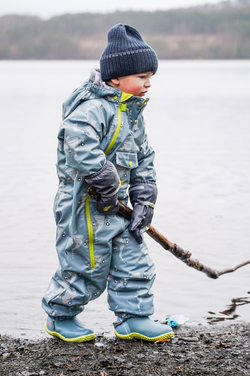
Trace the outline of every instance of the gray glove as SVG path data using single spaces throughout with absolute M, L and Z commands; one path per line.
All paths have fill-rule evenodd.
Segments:
M 129 230 L 139 244 L 143 242 L 142 234 L 148 229 L 151 223 L 153 216 L 154 208 L 157 197 L 157 187 L 155 183 L 150 181 L 141 181 L 131 185 L 129 191 L 130 200 L 133 207 Z
M 97 209 L 100 213 L 105 214 L 115 214 L 119 211 L 118 198 L 118 193 L 120 186 L 120 180 L 116 169 L 114 165 L 109 161 L 108 160 L 104 166 L 101 169 L 95 173 L 85 178 L 86 182 L 90 185 L 94 187 L 98 196 L 97 203 Z

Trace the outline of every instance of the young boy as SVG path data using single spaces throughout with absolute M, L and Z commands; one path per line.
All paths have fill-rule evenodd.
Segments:
M 63 105 L 63 121 L 60 127 L 58 137 L 58 155 L 57 170 L 59 181 L 58 191 L 55 198 L 54 211 L 57 227 L 57 236 L 56 245 L 59 261 L 59 266 L 42 301 L 42 305 L 48 316 L 45 329 L 48 333 L 65 341 L 80 342 L 95 339 L 94 332 L 79 321 L 76 317 L 90 300 L 98 298 L 107 287 L 109 308 L 116 314 L 115 335 L 123 340 L 135 338 L 151 341 L 170 338 L 174 335 L 171 327 L 152 321 L 148 316 L 153 314 L 153 297 L 151 289 L 155 276 L 154 267 L 142 235 L 150 225 L 157 196 L 156 177 L 154 165 L 154 151 L 148 144 L 142 113 L 147 101 L 144 97 L 150 87 L 150 77 L 157 72 L 158 62 L 155 52 L 145 43 L 137 30 L 129 25 L 118 24 L 108 31 L 108 43 L 102 54 L 100 61 L 100 70 L 93 70 L 89 79 L 72 93 Z M 127 189 L 133 208 L 131 222 L 118 215 L 118 199 L 126 204 L 128 200 Z M 87 192 L 90 186 L 94 186 L 99 198 L 97 203 Z

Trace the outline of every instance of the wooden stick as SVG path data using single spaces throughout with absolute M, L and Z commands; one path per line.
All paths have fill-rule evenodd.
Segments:
M 216 279 L 221 275 L 233 272 L 239 268 L 248 264 L 250 264 L 250 260 L 242 263 L 238 265 L 233 268 L 220 271 L 213 270 L 209 267 L 204 265 L 197 260 L 191 258 L 192 253 L 184 250 L 176 244 L 172 243 L 157 230 L 151 225 L 146 232 L 151 237 L 165 249 L 172 253 L 176 257 L 182 261 L 188 266 L 193 268 L 206 274 L 209 278 Z M 119 201 L 119 214 L 130 221 L 132 210 L 128 207 Z M 90 186 L 88 192 L 92 198 L 97 199 L 97 196 L 94 188 Z

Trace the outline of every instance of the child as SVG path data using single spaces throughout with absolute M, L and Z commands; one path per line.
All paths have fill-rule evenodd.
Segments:
M 142 113 L 148 100 L 143 98 L 150 87 L 150 77 L 157 72 L 158 62 L 155 52 L 145 43 L 137 30 L 129 25 L 118 24 L 108 31 L 108 43 L 102 54 L 100 61 L 100 70 L 93 70 L 89 79 L 73 92 L 63 105 L 63 121 L 60 127 L 58 137 L 58 156 L 57 169 L 59 185 L 54 204 L 54 211 L 57 228 L 57 237 L 56 244 L 59 261 L 59 266 L 42 301 L 42 305 L 48 316 L 45 329 L 48 333 L 65 341 L 80 342 L 95 339 L 94 333 L 76 318 L 90 300 L 98 298 L 107 287 L 109 308 L 116 314 L 115 335 L 123 340 L 135 338 L 151 341 L 170 338 L 174 335 L 170 327 L 151 320 L 148 316 L 153 314 L 153 298 L 151 287 L 155 278 L 154 265 L 148 254 L 148 250 L 142 235 L 150 225 L 157 196 L 156 177 L 154 165 L 154 151 L 148 144 Z M 118 199 L 127 204 L 128 199 L 127 188 L 133 208 L 131 222 L 118 215 Z M 97 202 L 89 196 L 88 189 L 91 185 L 95 188 L 99 198 Z

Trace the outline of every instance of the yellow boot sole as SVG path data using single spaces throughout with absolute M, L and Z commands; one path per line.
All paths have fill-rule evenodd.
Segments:
M 114 331 L 116 336 L 121 339 L 125 340 L 138 339 L 147 341 L 152 342 L 154 342 L 159 340 L 163 340 L 172 338 L 174 336 L 174 332 L 169 332 L 159 336 L 155 337 L 148 337 L 139 333 L 133 332 L 129 334 L 124 335 L 120 334 L 115 330 Z
M 72 338 L 67 338 L 63 336 L 57 332 L 53 331 L 50 331 L 47 326 L 47 324 L 45 324 L 45 329 L 47 332 L 48 333 L 53 336 L 59 338 L 64 341 L 69 342 L 83 342 L 90 341 L 95 339 L 95 334 L 90 334 L 83 336 Z

